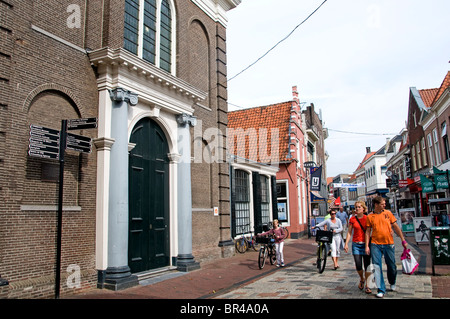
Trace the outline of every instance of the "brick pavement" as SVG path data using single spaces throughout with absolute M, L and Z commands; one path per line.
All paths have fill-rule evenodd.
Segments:
M 376 289 L 373 289 L 374 294 L 368 295 L 358 289 L 357 285 L 359 280 L 354 267 L 352 255 L 344 253 L 340 261 L 340 269 L 333 271 L 331 259 L 327 261 L 328 265 L 323 274 L 318 274 L 313 264 L 316 244 L 313 239 L 302 238 L 298 240 L 288 239 L 285 246 L 285 261 L 288 267 L 278 268 L 269 264 L 262 270 L 257 267 L 257 252 L 251 251 L 228 258 L 213 261 L 201 265 L 201 269 L 188 273 L 171 272 L 163 276 L 164 280 L 157 282 L 149 280 L 136 287 L 117 292 L 96 289 L 79 295 L 67 297 L 69 299 L 154 299 L 158 298 L 167 299 L 237 299 L 241 298 L 250 299 L 290 299 L 294 298 L 313 299 L 327 298 L 332 299 L 352 298 L 367 299 L 374 298 Z M 450 266 L 436 266 L 436 277 L 431 276 L 431 262 L 429 246 L 417 246 L 410 241 L 410 248 L 420 263 L 419 270 L 415 275 L 409 276 L 401 273 L 401 264 L 400 260 L 401 246 L 397 237 L 396 242 L 396 251 L 398 274 L 396 292 L 387 292 L 385 299 L 404 299 L 419 298 L 423 299 L 440 298 L 449 298 L 450 284 Z

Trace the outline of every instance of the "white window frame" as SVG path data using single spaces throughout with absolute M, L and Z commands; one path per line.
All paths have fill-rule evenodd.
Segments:
M 434 149 L 436 157 L 436 165 L 440 165 L 442 163 L 441 158 L 440 150 L 439 145 L 439 140 L 437 130 L 437 128 L 436 128 L 432 130 L 433 136 Z

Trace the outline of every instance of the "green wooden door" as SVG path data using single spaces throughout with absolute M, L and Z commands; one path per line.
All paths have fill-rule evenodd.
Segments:
M 136 144 L 135 148 L 130 152 L 129 161 L 129 248 L 128 253 L 130 270 L 135 273 L 162 267 L 169 265 L 170 260 L 169 243 L 169 174 L 168 143 L 162 130 L 153 120 L 146 118 L 138 122 L 131 133 L 130 142 Z

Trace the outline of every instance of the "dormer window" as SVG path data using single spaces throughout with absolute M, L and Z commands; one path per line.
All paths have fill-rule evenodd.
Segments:
M 175 33 L 175 20 L 174 15 L 175 11 L 172 0 L 125 0 L 125 7 L 124 40 L 124 48 L 145 60 L 164 70 L 173 74 L 175 69 L 174 57 Z

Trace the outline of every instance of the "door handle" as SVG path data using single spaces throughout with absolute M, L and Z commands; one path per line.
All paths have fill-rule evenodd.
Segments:
M 152 230 L 152 224 L 149 224 L 149 229 Z

